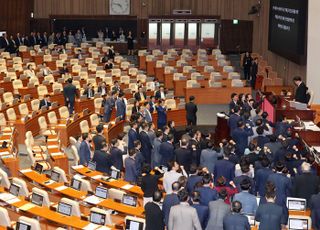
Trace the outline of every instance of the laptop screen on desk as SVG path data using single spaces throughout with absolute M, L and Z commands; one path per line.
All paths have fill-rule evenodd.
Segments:
M 81 188 L 81 181 L 74 178 L 73 178 L 71 182 L 71 187 L 76 190 L 80 190 Z
M 126 219 L 125 226 L 125 230 L 143 230 L 144 228 L 144 224 L 145 223 L 134 220 Z
M 19 194 L 20 188 L 21 187 L 15 184 L 11 184 L 10 188 L 9 189 L 9 193 L 10 193 L 15 196 L 18 196 Z
M 16 225 L 16 230 L 31 230 L 31 225 L 25 223 L 19 222 L 17 222 Z
M 99 186 L 97 186 L 95 191 L 95 195 L 98 197 L 105 199 L 108 197 L 108 190 L 106 188 Z
M 303 211 L 307 210 L 306 209 L 306 200 L 304 199 L 289 197 L 287 199 L 287 204 L 288 210 Z
M 135 207 L 137 203 L 137 197 L 124 194 L 122 199 L 122 203 L 126 205 L 133 206 Z
M 67 204 L 62 202 L 59 202 L 57 211 L 62 214 L 64 215 L 71 216 L 72 210 L 72 205 Z
M 31 202 L 39 206 L 42 206 L 43 204 L 43 196 L 39 194 L 35 193 L 32 193 L 32 195 Z
M 59 182 L 60 178 L 60 173 L 57 172 L 53 170 L 51 173 L 51 180 L 56 181 L 54 182 Z
M 288 226 L 289 226 L 289 230 L 300 230 L 309 229 L 309 226 L 308 219 L 303 219 L 293 218 L 289 217 Z
M 101 225 L 105 225 L 106 215 L 104 214 L 92 211 L 91 210 L 90 217 L 90 222 L 96 224 Z

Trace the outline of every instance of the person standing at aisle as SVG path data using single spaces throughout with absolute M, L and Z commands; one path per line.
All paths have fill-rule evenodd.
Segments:
M 250 53 L 248 52 L 246 52 L 243 58 L 243 65 L 242 63 L 243 67 L 244 75 L 245 80 L 250 80 L 250 72 L 252 64 L 253 59 L 252 58 Z
M 134 52 L 134 41 L 133 36 L 131 31 L 129 31 L 128 34 L 127 39 L 128 51 L 128 55 L 135 55 L 133 54 Z
M 256 77 L 257 77 L 258 69 L 258 58 L 254 58 L 254 60 L 252 64 L 251 75 L 251 86 L 254 90 L 255 89 Z
M 196 126 L 197 124 L 197 116 L 196 114 L 198 110 L 197 105 L 193 102 L 195 101 L 195 97 L 194 96 L 190 96 L 189 101 L 185 106 L 186 112 L 187 125 L 190 126 Z
M 72 78 L 69 78 L 67 81 L 67 85 L 64 87 L 63 92 L 65 101 L 65 105 L 69 108 L 69 113 L 72 114 L 74 110 L 74 107 L 75 99 L 77 91 L 76 87 L 72 84 Z

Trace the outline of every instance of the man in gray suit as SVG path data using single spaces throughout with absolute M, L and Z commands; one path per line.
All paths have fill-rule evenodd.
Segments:
M 175 206 L 171 207 L 169 217 L 168 230 L 202 230 L 201 224 L 200 224 L 197 213 L 196 209 L 190 206 L 187 201 L 188 201 L 188 193 L 185 189 L 181 189 L 183 190 L 179 191 L 178 196 L 180 200 L 180 204 Z
M 144 104 L 144 108 L 145 107 L 143 112 L 144 118 L 147 123 L 152 123 L 152 116 L 150 112 L 150 106 L 149 102 L 145 102 Z
M 206 146 L 207 148 L 202 150 L 201 153 L 200 160 L 200 164 L 202 167 L 206 167 L 209 171 L 211 173 L 213 173 L 215 164 L 218 159 L 218 158 L 223 156 L 223 154 L 222 147 L 220 151 L 221 152 L 219 152 L 215 150 L 212 142 L 210 141 L 209 141 Z
M 156 167 L 160 166 L 161 162 L 161 156 L 159 152 L 161 143 L 162 143 L 163 136 L 163 132 L 160 130 L 155 131 L 156 137 L 153 142 L 153 149 L 152 153 L 151 162 L 153 168 Z
M 209 204 L 209 218 L 206 230 L 219 230 L 223 229 L 223 220 L 226 215 L 230 213 L 230 206 L 225 203 L 225 199 L 227 198 L 227 192 L 225 189 L 221 189 L 219 193 L 219 199 L 215 201 L 211 201 Z

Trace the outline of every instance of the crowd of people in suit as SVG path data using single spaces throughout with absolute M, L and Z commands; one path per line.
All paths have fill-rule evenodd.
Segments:
M 123 141 L 125 134 L 121 134 L 108 145 L 103 137 L 103 125 L 97 126 L 97 134 L 92 140 L 96 149 L 91 157 L 89 149 L 90 135 L 83 134 L 79 141 L 80 163 L 86 165 L 90 159 L 96 162 L 97 170 L 107 173 L 114 169 L 121 171 L 125 180 L 142 188 L 144 195 L 146 230 L 163 230 L 166 226 L 168 230 L 203 229 L 251 229 L 246 215 L 254 216 L 255 220 L 260 223 L 260 229 L 278 230 L 287 224 L 289 214 L 286 204 L 287 196 L 307 199 L 307 205 L 311 210 L 314 228 L 319 230 L 320 194 L 320 180 L 317 175 L 315 157 L 309 152 L 300 146 L 299 136 L 292 133 L 292 126 L 284 117 L 275 123 L 268 121 L 268 114 L 261 110 L 261 101 L 254 100 L 250 94 L 242 95 L 233 94 L 229 114 L 230 140 L 224 140 L 216 146 L 210 133 L 203 133 L 196 127 L 196 113 L 197 109 L 192 97 L 186 107 L 193 115 L 188 114 L 186 118 L 190 124 L 182 135 L 177 132 L 172 121 L 159 122 L 156 129 L 153 121 L 148 121 L 143 110 L 149 110 L 154 107 L 147 102 L 142 110 L 137 108 L 130 118 L 130 129 L 128 133 L 127 141 Z M 159 186 L 160 177 L 164 183 Z

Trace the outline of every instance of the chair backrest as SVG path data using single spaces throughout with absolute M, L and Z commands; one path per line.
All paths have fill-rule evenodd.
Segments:
M 224 66 L 223 67 L 223 72 L 227 72 L 228 73 L 233 72 L 234 68 L 232 66 L 226 65 Z
M 72 207 L 71 215 L 74 216 L 80 217 L 81 216 L 80 207 L 78 202 L 67 198 L 62 198 L 60 201 L 67 204 L 71 205 Z
M 103 79 L 104 78 L 106 74 L 105 70 L 97 70 L 96 73 L 96 77 L 99 78 Z
M 72 43 L 66 43 L 65 47 L 66 45 L 66 49 L 72 49 L 72 48 L 74 44 Z
M 29 194 L 29 193 L 26 182 L 22 179 L 14 177 L 12 180 L 12 184 L 15 184 L 19 186 L 20 188 L 19 192 L 19 196 L 28 196 Z
M 27 46 L 21 45 L 23 46 L 19 46 L 19 52 L 26 52 L 27 50 Z
M 18 79 L 17 78 L 16 72 L 7 72 L 6 76 L 10 78 L 10 80 Z
M 130 64 L 128 61 L 123 61 L 123 63 L 122 61 L 120 65 L 121 69 L 126 70 L 129 68 Z
M 121 201 L 124 194 L 125 196 L 126 192 L 116 189 L 112 188 L 111 188 L 108 191 L 109 197 L 110 199 L 119 200 Z
M 119 77 L 121 76 L 121 69 L 115 68 L 116 69 L 112 69 L 111 72 L 112 76 Z
M 75 89 L 79 89 L 77 90 L 81 89 L 81 87 L 80 82 L 75 80 L 74 82 L 73 80 L 73 85 L 77 88 Z
M 68 55 L 66 54 L 59 54 L 59 59 L 62 60 L 67 60 L 68 59 Z
M 12 92 L 5 92 L 3 95 L 3 99 L 5 103 L 12 103 L 13 99 L 14 99 L 13 96 Z
M 70 59 L 70 64 L 73 65 L 78 65 L 79 61 L 79 59 L 73 58 L 74 59 Z
M 128 73 L 128 74 L 132 76 L 136 76 L 138 73 L 138 69 L 136 68 L 129 68 Z
M 229 72 L 228 75 L 228 79 L 240 79 L 240 74 L 237 72 Z
M 36 86 L 36 85 L 40 85 L 39 80 L 37 77 L 32 77 L 29 79 L 29 83 L 30 83 Z
M 186 85 L 187 88 L 192 88 L 194 84 L 197 84 L 197 81 L 195 80 L 187 80 Z
M 183 73 L 189 73 L 192 68 L 192 66 L 184 66 L 183 69 Z
M 68 119 L 70 115 L 69 112 L 68 108 L 67 106 L 63 106 L 59 108 L 59 114 L 61 119 Z
M 36 194 L 37 194 L 43 197 L 43 201 L 42 206 L 45 207 L 50 207 L 50 201 L 48 193 L 45 191 L 36 187 L 33 187 L 32 190 L 32 196 L 34 192 Z
M 239 79 L 233 79 L 231 82 L 231 86 L 234 87 L 243 87 L 244 85 L 244 83 Z
M 47 130 L 48 126 L 46 120 L 44 116 L 40 116 L 38 119 L 38 123 L 40 128 L 40 130 L 45 131 Z
M 81 65 L 73 65 L 72 68 L 72 72 L 75 73 L 80 73 L 81 71 Z
M 227 65 L 227 61 L 223 59 L 219 59 L 221 60 L 218 60 L 217 64 L 219 65 L 217 66 L 226 66 Z
M 112 77 L 105 77 L 104 80 L 105 84 L 111 86 L 113 85 L 113 81 Z
M 212 87 L 217 88 L 222 87 L 222 82 L 221 82 L 210 80 L 209 83 L 209 87 Z
M 98 115 L 97 114 L 94 114 L 90 115 L 90 121 L 91 127 L 97 127 L 95 126 L 99 125 L 100 121 Z
M 18 89 L 19 89 L 23 87 L 23 84 L 21 80 L 19 79 L 15 79 L 17 80 L 14 80 L 12 84 L 13 84 L 13 89 L 17 90 Z
M 48 119 L 50 124 L 54 125 L 58 124 L 58 121 L 55 111 L 52 111 L 48 113 Z
M 41 230 L 40 224 L 38 220 L 36 219 L 31 218 L 24 216 L 20 216 L 18 220 L 18 222 L 24 223 L 29 225 L 31 226 L 30 230 Z
M 82 133 L 89 133 L 90 127 L 89 129 L 88 121 L 86 120 L 82 120 L 84 121 L 81 121 L 79 125 L 80 125 L 81 134 Z
M 94 101 L 95 112 L 99 114 L 100 112 L 101 107 L 102 109 L 102 103 L 103 99 L 101 98 L 95 98 Z
M 146 85 L 146 89 L 149 90 L 154 91 L 155 89 L 155 82 L 147 82 Z
M 89 64 L 88 65 L 88 70 L 93 71 L 91 72 L 96 72 L 97 68 L 97 64 L 91 63 Z
M 56 60 L 56 67 L 58 68 L 62 68 L 63 66 L 64 60 Z
M 4 207 L 0 207 L 0 226 L 7 227 L 11 227 L 11 223 L 9 215 L 7 209 L 3 208 Z
M 26 146 L 28 147 L 26 148 L 27 154 L 31 162 L 31 164 L 33 167 L 36 163 L 36 159 L 32 150 L 30 146 L 27 145 L 28 143 L 26 142 L 31 140 L 25 140 Z
M 52 74 L 50 74 L 46 76 L 45 75 L 44 80 L 49 82 L 50 83 L 55 83 L 55 80 Z
M 115 64 L 116 63 L 120 63 L 123 59 L 123 57 L 121 56 L 115 56 L 114 59 Z
M 175 99 L 168 99 L 165 101 L 165 105 L 166 105 L 168 109 L 176 109 L 177 108 Z
M 11 184 L 9 180 L 8 174 L 2 169 L 0 167 L 0 173 L 1 181 L 0 185 L 5 188 L 9 189 Z
M 91 57 L 87 57 L 86 59 L 85 57 L 85 64 L 90 64 L 95 60 Z
M 137 80 L 142 81 L 140 82 L 145 83 L 147 78 L 148 77 L 144 74 L 138 74 L 137 76 Z
M 194 72 L 192 73 L 191 74 L 191 80 L 197 80 L 197 77 L 202 75 L 198 72 Z
M 71 148 L 71 154 L 73 155 L 74 159 L 75 165 L 79 165 L 78 164 L 80 160 L 80 159 L 77 147 L 74 145 L 72 145 Z
M 1 129 L 3 129 L 7 127 L 7 122 L 4 114 L 2 113 L 0 113 L 0 125 Z
M 57 166 L 55 166 L 52 170 L 57 172 L 58 174 L 59 172 L 60 178 L 59 176 L 59 181 L 60 183 L 64 183 L 68 182 L 68 180 L 66 174 L 64 170 Z
M 127 84 L 131 83 L 130 82 L 130 77 L 128 76 L 121 76 L 120 79 L 120 83 Z
M 57 91 L 58 90 L 62 91 L 63 89 L 63 87 L 61 83 L 54 82 L 52 86 L 53 91 Z
M 134 105 L 135 104 L 128 104 L 126 107 L 126 113 L 127 117 L 130 117 L 132 114 L 132 109 Z
M 51 62 L 52 60 L 52 56 L 49 54 L 47 54 L 43 56 L 43 61 L 46 62 Z
M 32 111 L 38 111 L 39 109 L 40 104 L 40 100 L 39 99 L 35 99 L 31 101 L 31 105 Z
M 9 108 L 9 110 L 8 108 L 6 112 L 7 114 L 8 120 L 11 121 L 16 121 L 17 117 L 16 116 L 15 110 L 13 108 Z
M 91 183 L 87 180 L 81 178 L 77 178 L 77 180 L 81 181 L 81 185 L 80 190 L 84 192 L 92 192 L 92 190 Z
M 46 86 L 42 85 L 41 85 L 37 87 L 37 89 L 39 97 L 43 98 L 47 93 L 48 95 L 48 91 Z
M 138 87 L 136 83 L 130 83 L 129 86 L 129 90 L 130 88 L 131 92 L 137 92 L 138 91 Z
M 29 110 L 27 104 L 25 103 L 21 103 L 20 105 L 19 103 L 18 109 L 19 107 L 19 112 L 21 116 L 27 116 L 29 114 Z

